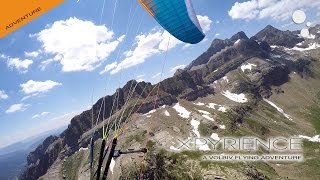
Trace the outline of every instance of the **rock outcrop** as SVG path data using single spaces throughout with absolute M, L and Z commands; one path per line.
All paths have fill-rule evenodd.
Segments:
M 304 39 L 298 36 L 299 32 L 297 31 L 282 31 L 270 25 L 269 25 L 255 35 L 251 39 L 261 42 L 265 41 L 266 42 L 270 45 L 282 46 L 284 47 L 291 48 L 295 46 L 297 44 L 303 41 Z

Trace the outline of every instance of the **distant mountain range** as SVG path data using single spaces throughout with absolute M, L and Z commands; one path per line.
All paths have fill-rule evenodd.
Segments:
M 2 148 L 0 150 L 0 179 L 16 179 L 23 170 L 27 163 L 27 155 L 32 151 L 40 144 L 42 143 L 44 139 L 50 135 L 57 135 L 67 128 L 63 127 L 61 128 L 42 133 L 33 137 L 28 138 L 24 140 Z

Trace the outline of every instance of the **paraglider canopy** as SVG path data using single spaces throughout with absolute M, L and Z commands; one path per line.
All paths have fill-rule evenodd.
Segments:
M 159 24 L 171 34 L 178 39 L 182 41 L 187 43 L 194 44 L 198 43 L 203 40 L 205 36 L 200 25 L 191 2 L 191 0 L 139 0 L 140 4 L 145 8 L 147 12 L 157 20 Z

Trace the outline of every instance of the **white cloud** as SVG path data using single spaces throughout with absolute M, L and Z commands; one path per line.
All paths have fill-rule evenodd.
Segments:
M 9 107 L 6 111 L 7 114 L 12 113 L 25 111 L 30 105 L 21 103 L 19 104 L 14 104 Z
M 9 98 L 9 97 L 6 93 L 5 91 L 1 90 L 0 91 L 0 101 L 1 99 L 5 99 Z
M 7 63 L 8 67 L 14 69 L 15 69 L 22 73 L 26 73 L 27 72 L 30 65 L 33 64 L 33 61 L 28 59 L 22 60 L 21 60 L 18 58 L 8 58 Z
M 158 49 L 159 47 L 159 50 L 163 52 L 167 50 L 167 49 L 169 50 L 174 48 L 178 45 L 183 43 L 183 42 L 179 40 L 172 36 L 171 35 L 169 32 L 165 31 L 162 34 L 160 43 Z M 169 41 L 170 39 L 170 43 Z
M 55 82 L 51 80 L 43 81 L 44 82 L 38 81 L 36 81 L 30 80 L 23 84 L 20 84 L 20 86 L 25 94 L 29 94 L 42 93 L 50 91 L 54 87 L 62 85 L 61 83 Z
M 142 78 L 140 78 L 135 80 L 138 82 L 141 82 L 146 81 Z
M 186 43 L 182 48 L 182 49 L 186 49 L 192 46 L 192 44 L 190 44 Z
M 208 40 L 207 36 L 206 38 L 205 38 L 200 42 L 203 43 L 208 41 Z
M 138 74 L 137 78 L 142 78 L 146 76 L 143 74 L 139 75 Z
M 154 75 L 153 74 L 152 79 L 153 79 L 157 78 L 161 76 L 161 73 L 158 73 Z
M 260 12 L 256 9 L 258 5 L 258 4 L 256 0 L 252 0 L 250 1 L 244 2 L 242 3 L 236 2 L 228 13 L 231 18 L 234 19 L 252 19 L 256 18 L 259 13 Z
M 170 43 L 168 47 L 168 50 L 173 48 L 175 47 L 182 42 L 171 36 L 171 38 L 170 35 L 167 31 L 153 31 L 146 34 L 144 34 L 136 36 L 136 46 L 134 50 L 128 51 L 124 53 L 125 57 L 120 63 L 113 63 L 106 66 L 104 72 L 103 70 L 100 74 L 111 71 L 110 72 L 110 74 L 115 74 L 122 70 L 122 69 L 126 69 L 145 62 L 147 59 L 155 55 L 159 54 L 167 49 L 168 42 L 170 37 Z
M 174 48 L 183 43 L 183 42 L 170 35 L 167 31 L 161 30 L 157 31 L 153 30 L 148 33 L 139 35 L 135 37 L 136 43 L 135 50 L 126 51 L 124 54 L 125 58 L 119 62 L 115 62 L 111 64 L 108 64 L 100 74 L 103 74 L 110 71 L 110 74 L 115 74 L 119 72 L 124 69 L 128 69 L 129 68 L 145 62 L 146 60 L 167 50 L 170 50 Z M 208 16 L 204 16 L 198 15 L 199 22 L 202 28 L 205 33 L 209 31 L 211 27 L 212 22 Z
M 39 93 L 34 93 L 23 97 L 21 100 L 22 101 L 24 101 L 32 97 L 35 97 L 39 95 Z
M 10 58 L 4 54 L 0 54 L 0 58 L 5 59 Z
M 50 26 L 35 35 L 31 35 L 31 37 L 36 37 L 42 44 L 43 52 L 52 55 L 52 59 L 62 65 L 62 71 L 66 72 L 81 71 L 92 71 L 101 65 L 117 47 L 124 38 L 124 36 L 119 37 L 118 39 L 114 39 L 114 33 L 105 26 L 101 25 L 99 26 L 90 21 L 81 20 L 74 17 L 66 20 L 56 21 Z M 47 62 L 43 64 L 49 63 Z
M 207 16 L 197 15 L 197 17 L 204 33 L 205 33 L 209 32 L 211 28 L 212 20 Z
M 39 114 L 34 114 L 36 115 L 32 116 L 32 120 L 33 119 L 41 117 L 46 116 L 50 114 L 50 112 L 43 112 Z
M 117 67 L 117 62 L 113 62 L 113 63 L 106 65 L 103 71 L 100 72 L 100 74 L 103 74 Z
M 49 60 L 42 61 L 40 65 L 39 64 L 39 68 L 43 71 L 53 62 L 54 62 L 54 59 L 47 59 Z
M 216 33 L 215 36 L 220 36 L 220 33 Z
M 142 75 L 138 75 L 136 78 L 136 81 L 139 82 L 146 81 L 144 79 L 145 75 L 144 74 L 140 74 Z
M 298 9 L 314 9 L 312 8 L 320 9 L 320 1 L 310 0 L 302 0 L 304 1 L 298 0 L 250 0 L 243 2 L 236 2 L 232 7 L 229 12 L 229 16 L 233 19 L 243 19 L 247 20 L 258 19 L 271 18 L 275 20 L 286 20 L 291 18 L 293 12 Z
M 33 52 L 25 52 L 25 56 L 28 57 L 35 58 L 39 56 L 39 52 L 35 51 L 31 51 Z
M 41 115 L 37 114 L 33 116 L 32 115 L 32 119 L 34 119 L 40 117 L 40 116 Z
M 176 66 L 171 68 L 170 72 L 173 73 L 174 73 L 179 69 L 183 69 L 187 66 L 185 65 L 178 65 Z

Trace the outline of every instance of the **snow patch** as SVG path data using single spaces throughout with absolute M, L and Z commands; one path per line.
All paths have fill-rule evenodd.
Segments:
M 227 112 L 227 108 L 224 107 L 219 105 L 220 106 L 218 110 L 218 111 L 223 112 Z
M 89 150 L 87 149 L 89 148 L 85 148 L 81 147 L 78 151 L 78 152 L 83 151 Z
M 309 44 L 309 47 L 306 48 L 294 47 L 290 49 L 286 48 L 286 50 L 293 50 L 300 51 L 301 52 L 310 50 L 314 50 L 320 47 L 320 45 L 317 43 L 312 43 L 314 44 Z
M 193 128 L 192 130 L 195 135 L 199 138 L 195 139 L 195 142 L 190 142 L 193 144 L 195 144 L 195 148 L 196 147 L 200 150 L 206 151 L 210 151 L 211 150 L 207 144 L 205 140 L 199 139 L 200 138 L 200 134 L 198 130 L 200 123 L 200 121 L 193 119 L 191 121 L 191 126 L 192 124 Z M 171 148 L 170 149 L 175 150 L 177 149 L 173 147 L 169 147 Z
M 214 140 L 219 141 L 220 139 L 218 134 L 214 133 L 211 134 L 213 135 L 209 136 Z
M 306 37 L 304 38 L 311 39 L 315 39 L 317 37 L 315 35 L 311 34 L 310 34 Z
M 180 151 L 180 150 L 174 147 L 175 146 L 170 146 L 170 149 L 176 151 Z
M 245 94 L 242 93 L 240 94 L 231 93 L 228 89 L 227 91 L 225 91 L 221 94 L 231 100 L 236 102 L 243 103 L 247 102 L 248 100 L 245 95 Z
M 194 119 L 191 120 L 191 125 L 193 126 L 193 130 L 192 131 L 196 134 L 198 138 L 200 138 L 200 134 L 198 130 L 199 124 L 200 126 L 200 121 L 198 121 Z
M 189 118 L 191 113 L 191 112 L 188 111 L 178 103 L 176 104 L 174 104 L 176 105 L 172 107 L 180 114 L 177 114 L 183 118 Z
M 150 117 L 152 116 L 150 115 L 154 113 L 158 110 L 156 109 L 152 109 L 154 110 L 151 110 L 147 113 L 144 114 L 145 116 Z M 159 109 L 163 109 L 166 108 L 166 105 L 162 105 L 164 106 L 159 107 Z
M 113 171 L 114 169 L 114 167 L 116 163 L 113 157 L 111 161 L 110 167 L 109 167 L 112 174 L 115 172 Z
M 320 144 L 320 135 L 317 135 L 313 137 L 303 136 L 304 135 L 299 135 L 300 138 L 306 139 L 311 142 L 319 142 Z
M 215 109 L 216 108 L 214 107 L 219 105 L 214 103 L 210 103 L 206 106 L 211 109 Z
M 215 120 L 208 115 L 202 115 L 203 117 L 211 121 L 213 121 Z
M 210 115 L 210 113 L 206 111 L 202 110 L 199 110 L 197 111 L 203 114 Z
M 218 106 L 218 109 L 217 110 L 221 112 L 227 112 L 227 108 L 221 105 L 214 103 L 209 103 L 206 107 L 210 108 L 211 109 L 215 109 L 216 111 L 216 106 Z
M 224 76 L 222 79 L 226 81 L 228 84 L 229 82 L 229 80 L 227 76 Z
M 164 112 L 165 116 L 169 117 L 170 115 L 170 114 L 167 110 Z
M 239 44 L 241 40 L 242 39 L 238 39 L 234 44 L 235 45 Z
M 155 112 L 156 112 L 156 109 L 152 109 L 154 110 L 151 110 L 147 113 L 143 114 L 148 117 L 148 116 L 152 117 L 150 115 Z
M 159 108 L 163 109 L 166 108 L 166 105 L 164 105 Z
M 251 72 L 252 68 L 252 67 L 256 67 L 257 65 L 251 63 L 247 63 L 249 64 L 243 65 L 242 64 L 241 69 L 244 73 L 245 71 L 246 70 L 250 70 Z
M 199 106 L 204 106 L 205 104 L 201 102 L 197 102 L 199 103 L 192 103 Z
M 283 109 L 282 109 L 272 102 L 266 99 L 263 100 L 272 106 L 277 109 L 277 111 L 284 115 L 286 118 L 292 121 L 294 120 L 289 116 L 289 115 L 285 113 Z

